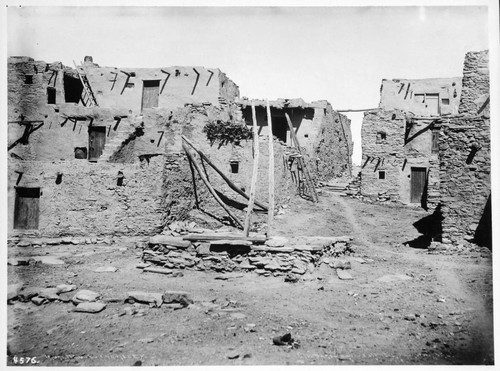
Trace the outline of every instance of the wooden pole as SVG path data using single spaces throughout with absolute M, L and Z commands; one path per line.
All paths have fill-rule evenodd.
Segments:
M 223 208 L 234 221 L 243 229 L 243 224 L 239 220 L 227 207 L 217 194 L 212 186 L 199 166 L 194 159 L 188 148 L 187 148 L 183 142 L 183 147 L 189 159 L 191 160 L 194 167 L 202 180 L 207 187 L 209 191 L 213 196 L 216 200 Z
M 183 140 L 197 152 L 203 160 L 209 164 L 226 182 L 230 188 L 248 200 L 249 200 L 249 196 L 232 182 L 221 170 L 217 168 L 215 164 L 212 163 L 204 153 L 195 147 L 193 143 L 188 140 L 185 136 L 181 136 Z M 267 207 L 262 203 L 255 200 L 255 204 L 261 208 L 265 211 L 267 211 Z
M 307 187 L 310 189 L 311 195 L 314 202 L 318 202 L 318 197 L 311 177 L 305 162 L 304 158 L 302 156 L 298 158 L 298 159 L 304 171 L 305 178 Z M 299 154 L 302 155 L 299 142 L 294 129 L 289 115 L 285 113 L 286 118 L 291 134 L 292 139 L 296 147 Z
M 266 100 L 267 106 L 267 113 L 269 136 L 269 183 L 269 192 L 268 223 L 268 229 L 267 236 L 271 238 L 272 231 L 272 227 L 274 215 L 274 196 L 274 157 L 273 138 L 272 121 L 270 107 L 269 102 L 270 101 Z
M 245 237 L 249 237 L 250 220 L 254 205 L 256 192 L 256 186 L 258 175 L 258 166 L 260 149 L 259 148 L 259 140 L 256 115 L 255 106 L 254 102 L 252 100 L 252 108 L 253 130 L 253 145 L 254 157 L 252 178 L 251 182 L 250 195 L 246 216 L 244 224 L 244 233 Z

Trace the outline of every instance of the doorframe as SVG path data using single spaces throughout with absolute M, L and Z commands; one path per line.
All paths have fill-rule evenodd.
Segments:
M 152 81 L 158 82 L 158 104 L 156 107 L 160 106 L 159 105 L 160 87 L 161 79 L 148 79 L 146 80 L 142 80 L 143 84 L 142 83 L 141 102 L 141 112 L 143 111 L 144 107 L 144 90 L 146 86 L 145 85 L 146 82 L 154 82 Z M 152 107 L 147 107 L 150 108 L 154 108 Z M 156 85 L 155 86 L 156 88 Z
M 42 188 L 39 186 L 14 186 L 15 191 L 14 200 L 14 209 L 13 222 L 12 227 L 16 230 L 35 230 L 39 229 L 40 215 L 40 198 L 42 194 Z M 38 207 L 36 219 L 36 228 L 20 228 L 16 227 L 16 222 L 18 213 L 19 203 L 19 197 L 20 199 L 19 191 L 20 189 L 27 190 L 27 189 L 32 190 L 38 190 L 38 197 L 22 197 L 25 198 L 33 198 L 38 199 Z

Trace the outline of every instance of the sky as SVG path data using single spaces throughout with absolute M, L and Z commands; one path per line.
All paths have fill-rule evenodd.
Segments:
M 307 101 L 328 100 L 337 110 L 374 108 L 379 105 L 381 79 L 404 78 L 410 79 L 461 76 L 465 52 L 488 49 L 488 8 L 484 6 L 405 6 L 401 7 L 379 6 L 340 7 L 336 6 L 192 7 L 106 7 L 16 6 L 7 6 L 7 55 L 12 56 L 28 56 L 48 62 L 60 61 L 69 66 L 90 54 L 100 66 L 127 67 L 163 67 L 181 65 L 219 68 L 240 87 L 240 95 L 250 98 L 302 98 Z M 360 132 L 363 113 L 348 113 L 351 120 L 354 145 L 353 163 L 361 163 L 361 141 Z

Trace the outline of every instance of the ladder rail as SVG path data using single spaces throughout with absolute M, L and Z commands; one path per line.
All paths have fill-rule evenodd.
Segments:
M 74 60 L 73 61 L 74 65 L 80 80 L 84 88 L 84 91 L 87 98 L 87 100 L 85 103 L 85 97 L 82 93 L 81 98 L 82 102 L 86 107 L 89 102 L 91 103 L 89 106 L 93 105 L 98 106 L 97 102 L 94 96 L 87 78 L 84 70 L 82 66 L 81 68 L 84 73 L 82 74 L 80 73 L 79 68 L 76 64 Z

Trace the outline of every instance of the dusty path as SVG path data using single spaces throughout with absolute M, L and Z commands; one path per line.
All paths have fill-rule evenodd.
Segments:
M 318 205 L 300 199 L 290 204 L 285 213 L 276 217 L 276 234 L 284 235 L 354 236 L 353 248 L 357 255 L 371 260 L 366 265 L 352 259 L 352 281 L 340 281 L 332 269 L 323 265 L 297 283 L 285 283 L 282 276 L 265 278 L 249 272 L 236 279 L 227 281 L 216 280 L 217 273 L 185 270 L 182 278 L 142 272 L 134 266 L 140 261 L 140 251 L 135 249 L 133 240 L 123 240 L 110 245 L 64 245 L 39 248 L 9 249 L 9 256 L 54 254 L 60 253 L 66 264 L 61 266 L 8 266 L 9 283 L 22 282 L 29 286 L 48 286 L 71 282 L 79 288 L 98 291 L 109 301 L 105 310 L 96 314 L 74 313 L 72 304 L 57 302 L 39 306 L 27 302 L 8 306 L 9 337 L 13 354 L 20 356 L 37 356 L 43 366 L 79 365 L 94 366 L 129 366 L 139 361 L 144 365 L 230 365 L 399 364 L 489 364 L 493 363 L 491 265 L 491 255 L 476 252 L 459 255 L 428 255 L 426 251 L 407 247 L 402 243 L 420 236 L 412 224 L 427 214 L 423 211 L 373 205 L 323 192 Z M 138 304 L 134 307 L 114 300 L 133 290 L 160 292 L 167 289 L 190 291 L 196 302 L 186 309 L 152 308 Z M 273 346 L 271 338 L 289 332 L 301 343 L 298 349 Z M 111 264 L 119 269 L 117 273 L 94 273 L 93 268 Z M 139 310 L 136 314 L 124 313 L 125 308 Z M 254 332 L 245 330 L 247 324 L 255 324 Z

